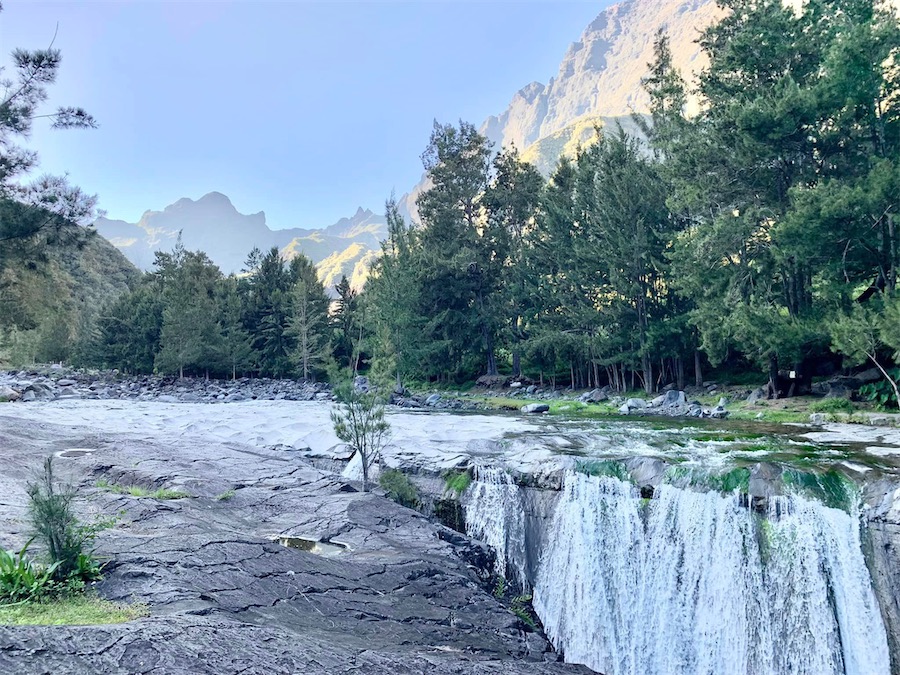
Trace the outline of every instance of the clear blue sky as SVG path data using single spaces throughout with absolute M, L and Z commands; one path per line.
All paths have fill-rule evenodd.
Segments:
M 11 49 L 47 47 L 59 25 L 55 45 L 62 50 L 64 64 L 48 105 L 83 105 L 102 125 L 95 131 L 54 131 L 38 126 L 29 145 L 40 152 L 42 171 L 56 174 L 68 172 L 73 182 L 98 195 L 109 216 L 135 222 L 145 209 L 160 209 L 182 197 L 197 198 L 213 189 L 227 194 L 242 213 L 265 211 L 270 227 L 323 227 L 363 206 L 379 212 L 392 189 L 401 195 L 417 182 L 422 172 L 420 159 L 434 119 L 449 123 L 463 118 L 476 124 L 504 110 L 515 91 L 533 80 L 548 81 L 569 45 L 610 1 L 556 2 L 433 2 L 173 1 L 80 1 L 4 0 L 0 21 L 0 63 L 7 63 Z

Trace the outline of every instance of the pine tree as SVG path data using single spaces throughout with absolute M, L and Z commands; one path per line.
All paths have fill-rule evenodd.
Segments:
M 331 356 L 330 344 L 331 340 L 331 330 L 329 325 L 328 312 L 330 302 L 323 285 L 318 279 L 316 268 L 308 258 L 300 254 L 291 261 L 291 275 L 294 280 L 290 296 L 291 313 L 286 334 L 293 342 L 290 357 L 302 378 L 306 380 L 314 379 L 315 375 L 324 371 Z

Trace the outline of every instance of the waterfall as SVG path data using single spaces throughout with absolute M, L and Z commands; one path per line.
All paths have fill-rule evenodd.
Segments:
M 550 639 L 570 663 L 581 663 L 607 675 L 888 675 L 890 671 L 886 633 L 861 548 L 859 516 L 796 496 L 771 498 L 767 514 L 756 513 L 737 496 L 660 486 L 648 501 L 631 485 L 614 478 L 569 473 L 550 521 L 534 585 L 534 607 Z M 496 469 L 478 469 L 467 508 L 468 534 L 490 544 L 497 553 L 497 572 L 514 574 L 525 584 L 525 512 L 521 492 L 507 473 Z
M 475 467 L 475 481 L 470 490 L 467 502 L 469 506 L 466 510 L 466 530 L 469 535 L 489 545 L 495 553 L 495 571 L 505 578 L 511 574 L 520 586 L 527 586 L 525 543 L 525 514 L 519 489 L 507 472 L 493 467 Z

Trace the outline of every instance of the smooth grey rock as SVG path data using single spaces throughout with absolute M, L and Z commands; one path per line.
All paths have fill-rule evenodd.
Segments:
M 57 380 L 56 384 L 61 387 L 68 387 L 76 385 L 77 381 L 73 379 L 64 378 Z
M 670 408 L 677 406 L 682 406 L 686 405 L 686 397 L 684 391 L 670 390 L 666 392 L 662 405 L 665 407 Z
M 442 398 L 440 394 L 435 393 L 428 396 L 425 401 L 425 406 L 435 406 L 440 402 Z
M 521 412 L 527 414 L 537 414 L 541 413 L 548 412 L 550 408 L 548 404 L 532 403 L 521 407 Z

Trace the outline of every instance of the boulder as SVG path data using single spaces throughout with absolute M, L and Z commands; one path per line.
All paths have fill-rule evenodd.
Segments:
M 608 400 L 609 397 L 607 393 L 601 389 L 593 389 L 592 391 L 586 392 L 579 397 L 579 401 L 587 403 L 599 403 Z
M 642 399 L 634 398 L 628 398 L 620 408 L 620 412 L 627 414 L 632 410 L 639 409 L 644 409 L 648 407 L 646 401 Z
M 751 405 L 755 405 L 758 401 L 767 399 L 767 393 L 766 389 L 760 387 L 753 390 L 747 399 L 747 403 Z
M 55 383 L 61 387 L 69 387 L 73 386 L 77 384 L 76 380 L 72 379 L 68 379 L 64 378 L 65 379 L 60 379 Z
M 666 391 L 662 405 L 667 408 L 678 407 L 686 405 L 686 397 L 684 391 L 672 390 Z
M 536 403 L 532 403 L 521 407 L 521 412 L 525 414 L 537 414 L 544 413 L 549 411 L 549 405 L 545 404 Z
M 431 407 L 435 406 L 440 402 L 442 398 L 440 394 L 435 393 L 428 396 L 425 401 L 425 405 Z
M 511 380 L 511 377 L 500 375 L 485 375 L 478 378 L 476 382 L 476 386 L 492 389 L 502 388 L 506 387 Z
M 21 397 L 20 392 L 7 385 L 0 385 L 0 399 L 4 399 L 7 401 L 16 401 Z

